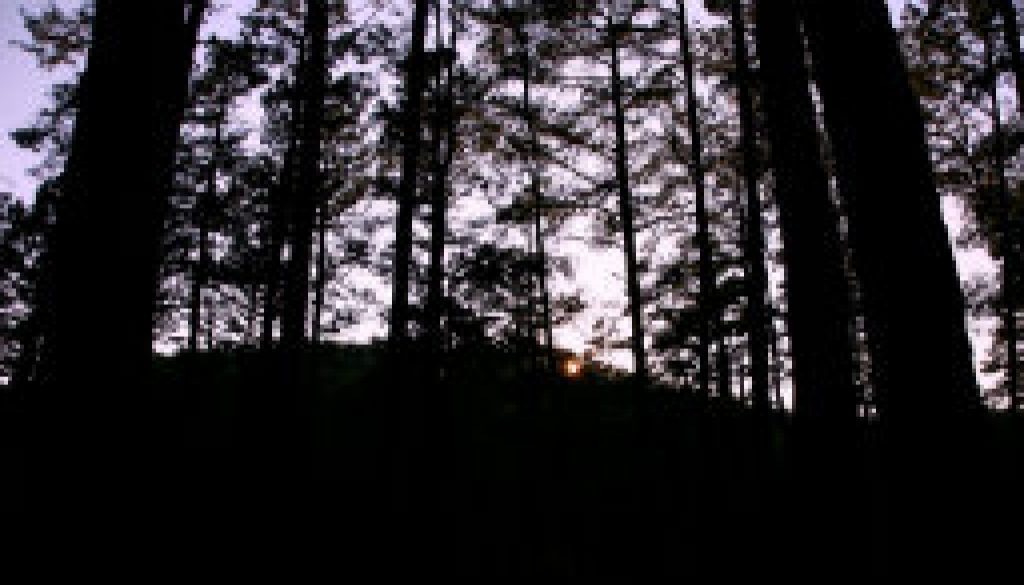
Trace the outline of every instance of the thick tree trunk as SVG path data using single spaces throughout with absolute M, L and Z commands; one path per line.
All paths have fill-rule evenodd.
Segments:
M 795 409 L 797 416 L 832 426 L 840 425 L 849 432 L 856 416 L 857 389 L 854 384 L 853 345 L 850 334 L 853 314 L 839 233 L 838 216 L 831 202 L 828 180 L 822 160 L 799 20 L 793 0 L 760 1 L 757 12 L 757 39 L 761 67 L 762 93 L 766 127 L 770 142 L 776 199 L 780 212 L 787 282 L 789 335 L 792 346 Z
M 967 535 L 976 530 L 978 486 L 976 475 L 979 394 L 965 322 L 964 299 L 927 149 L 923 116 L 908 79 L 897 35 L 892 29 L 887 5 L 881 0 L 835 3 L 801 0 L 800 6 L 813 57 L 816 79 L 823 100 L 826 125 L 834 148 L 839 189 L 848 206 L 850 240 L 861 291 L 876 403 L 879 411 L 892 543 L 915 541 L 922 554 L 901 551 L 892 561 L 919 569 L 940 557 L 970 570 L 982 562 Z
M 732 28 L 741 124 L 742 165 L 746 196 L 744 255 L 747 305 L 745 315 L 749 339 L 748 346 L 751 362 L 751 395 L 754 408 L 762 413 L 771 409 L 771 388 L 769 366 L 769 326 L 766 309 L 767 273 L 765 265 L 762 203 L 758 191 L 757 151 L 755 117 L 749 59 L 746 41 L 746 28 L 743 16 L 743 4 L 741 0 L 732 0 Z
M 759 0 L 756 13 L 756 37 L 761 66 L 762 94 L 766 128 L 770 142 L 775 195 L 780 214 L 787 288 L 788 326 L 792 357 L 798 483 L 796 499 L 807 512 L 797 517 L 803 524 L 797 534 L 808 536 L 797 545 L 810 557 L 802 566 L 820 569 L 844 563 L 846 552 L 823 534 L 853 534 L 855 511 L 864 498 L 856 496 L 854 477 L 858 390 L 855 384 L 852 301 L 840 236 L 838 211 L 833 207 L 819 139 L 802 34 L 794 0 Z
M 79 112 L 65 173 L 65 186 L 53 242 L 56 265 L 56 305 L 55 374 L 66 382 L 103 378 L 111 392 L 127 391 L 137 396 L 149 370 L 162 246 L 163 224 L 171 182 L 174 149 L 184 111 L 191 60 L 205 3 L 195 3 L 186 22 L 181 1 L 165 0 L 139 7 L 103 0 L 97 1 L 93 40 L 80 90 Z M 142 53 L 153 60 L 141 71 L 130 56 Z M 111 139 L 118 139 L 119 156 L 110 156 Z M 118 361 L 118 368 L 105 367 L 111 356 Z M 132 91 L 125 91 L 125 79 L 132 79 Z
M 889 24 L 887 10 L 881 0 L 845 4 L 833 13 L 810 1 L 802 3 L 819 88 L 823 98 L 826 123 L 835 149 L 840 190 L 848 204 L 854 261 L 861 281 L 868 335 L 879 400 L 884 416 L 910 422 L 926 414 L 947 416 L 975 409 L 979 398 L 965 323 L 963 296 L 924 138 L 924 124 L 919 104 L 909 85 L 897 39 Z
M 171 0 L 137 3 L 96 0 L 91 46 L 78 94 L 78 110 L 52 242 L 55 266 L 53 351 L 47 355 L 48 385 L 33 400 L 37 423 L 32 426 L 40 450 L 33 459 L 34 497 L 41 503 L 38 512 L 88 514 L 90 510 L 103 510 L 103 521 L 116 533 L 117 513 L 145 496 L 146 462 L 156 454 L 146 451 L 150 429 L 147 409 L 150 387 L 154 317 L 157 306 L 166 210 L 171 189 L 174 154 L 187 97 L 188 77 L 205 3 Z M 62 514 L 61 525 L 76 524 Z M 139 67 L 138 56 L 146 58 L 145 66 Z
M 690 167 L 695 190 L 695 209 L 697 228 L 698 270 L 699 289 L 697 302 L 699 315 L 698 386 L 701 396 L 710 397 L 711 362 L 710 355 L 712 342 L 711 335 L 711 326 L 713 315 L 712 303 L 715 295 L 714 289 L 716 285 L 706 195 L 706 172 L 703 155 L 703 140 L 696 91 L 695 69 L 690 34 L 685 11 L 685 2 L 680 1 L 678 5 L 681 48 L 686 88 L 688 130 L 690 137 Z
M 643 316 L 643 303 L 640 290 L 636 251 L 636 241 L 629 177 L 627 144 L 625 129 L 625 117 L 619 55 L 619 44 L 620 24 L 612 23 L 609 32 L 611 43 L 611 81 L 614 112 L 615 140 L 615 170 L 618 189 L 620 219 L 622 223 L 626 277 L 626 288 L 631 324 L 631 342 L 634 365 L 634 375 L 639 388 L 646 388 L 648 377 Z

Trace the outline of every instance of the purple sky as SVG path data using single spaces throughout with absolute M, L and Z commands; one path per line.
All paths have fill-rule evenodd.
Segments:
M 84 0 L 0 0 L 0 77 L 3 81 L 3 89 L 0 93 L 0 190 L 13 192 L 20 197 L 30 198 L 38 182 L 28 175 L 28 171 L 40 158 L 16 147 L 9 137 L 9 132 L 33 121 L 35 113 L 46 102 L 46 90 L 56 75 L 40 71 L 29 56 L 9 44 L 12 40 L 26 38 L 18 8 L 23 6 L 32 11 L 53 4 L 61 6 L 78 6 Z M 254 2 L 253 0 L 219 0 L 213 4 L 223 7 L 208 23 L 208 30 L 228 35 L 238 27 L 233 17 Z M 904 0 L 888 0 L 895 18 Z M 396 5 L 402 0 L 395 0 Z

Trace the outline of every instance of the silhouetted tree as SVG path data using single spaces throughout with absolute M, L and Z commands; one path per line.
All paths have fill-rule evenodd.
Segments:
M 798 415 L 832 428 L 843 427 L 848 434 L 856 412 L 857 391 L 854 385 L 851 303 L 840 240 L 837 211 L 833 208 L 817 130 L 799 21 L 794 3 L 790 0 L 778 0 L 769 6 L 763 1 L 756 6 L 756 35 L 761 66 L 761 81 L 766 131 L 770 142 L 775 196 L 781 211 L 788 298 L 788 324 L 792 344 L 795 394 L 794 409 Z

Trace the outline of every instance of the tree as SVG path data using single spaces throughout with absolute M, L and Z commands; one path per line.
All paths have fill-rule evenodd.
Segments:
M 140 396 L 139 387 L 144 387 L 150 360 L 163 223 L 171 181 L 174 148 L 185 107 L 187 81 L 199 27 L 207 3 L 199 0 L 185 3 L 167 0 L 152 6 L 127 8 L 98 0 L 87 67 L 79 89 L 79 106 L 70 152 L 63 177 L 63 189 L 52 243 L 55 263 L 55 329 L 53 365 L 62 394 L 72 390 L 68 384 L 87 378 L 108 379 L 113 402 L 127 405 Z M 115 127 L 125 157 L 108 157 L 104 145 Z M 112 372 L 103 371 L 101 355 L 119 354 L 123 366 Z M 144 53 L 150 61 L 140 77 L 129 56 Z M 121 91 L 126 78 L 135 79 L 135 92 Z M 109 343 L 99 344 L 91 337 L 102 331 Z M 82 287 L 85 282 L 104 283 L 100 286 Z
M 422 98 L 426 80 L 424 67 L 425 42 L 428 14 L 428 0 L 416 0 L 415 4 L 408 57 L 403 64 L 404 72 L 402 123 L 402 153 L 401 174 L 397 192 L 398 208 L 397 216 L 390 330 L 390 338 L 396 349 L 404 351 L 409 338 L 409 294 L 413 239 L 412 237 L 417 173 L 421 148 L 420 138 Z
M 699 324 L 698 349 L 698 387 L 702 395 L 710 397 L 711 361 L 710 356 L 711 348 L 712 300 L 715 296 L 715 281 L 710 230 L 707 206 L 705 167 L 702 135 L 698 109 L 692 40 L 686 16 L 685 2 L 681 0 L 677 3 L 680 35 L 680 48 L 685 77 L 686 99 L 686 117 L 690 140 L 690 167 L 695 189 L 695 207 L 697 230 L 699 289 L 697 304 Z
M 839 190 L 849 209 L 849 230 L 855 267 L 860 286 L 873 381 L 884 444 L 883 458 L 893 542 L 913 536 L 928 554 L 957 555 L 966 569 L 978 560 L 962 541 L 954 544 L 950 537 L 972 530 L 975 501 L 971 495 L 976 486 L 968 478 L 977 459 L 975 422 L 980 400 L 965 323 L 964 300 L 942 212 L 925 137 L 925 126 L 917 97 L 913 92 L 885 2 L 871 1 L 828 5 L 806 1 L 799 4 L 814 63 L 815 78 L 822 97 L 826 125 L 835 154 Z M 939 501 L 948 506 L 940 524 L 932 514 Z M 924 560 L 916 555 L 892 559 L 902 565 Z
M 770 332 L 765 299 L 767 292 L 767 271 L 765 266 L 763 214 L 758 185 L 758 158 L 752 80 L 747 44 L 747 28 L 745 24 L 743 4 L 742 0 L 731 0 L 731 19 L 741 124 L 742 169 L 746 191 L 745 204 L 745 240 L 744 253 L 747 303 L 745 316 L 747 323 L 751 364 L 751 392 L 754 408 L 765 412 L 770 410 L 771 396 L 768 360 Z
M 766 131 L 770 142 L 775 197 L 780 207 L 789 305 L 788 322 L 792 346 L 795 391 L 794 408 L 798 416 L 815 422 L 817 428 L 845 429 L 844 433 L 852 432 L 850 425 L 856 415 L 857 392 L 854 381 L 851 302 L 839 232 L 837 212 L 832 205 L 827 176 L 822 160 L 799 21 L 795 5 L 791 0 L 778 0 L 769 7 L 762 1 L 756 9 L 756 36 L 761 68 L 761 81 Z

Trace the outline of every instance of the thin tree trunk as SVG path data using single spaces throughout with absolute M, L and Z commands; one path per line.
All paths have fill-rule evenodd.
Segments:
M 631 323 L 631 342 L 633 355 L 635 378 L 640 389 L 646 387 L 648 379 L 642 299 L 639 284 L 632 200 L 629 181 L 628 158 L 625 130 L 625 118 L 619 56 L 619 43 L 618 36 L 621 32 L 619 23 L 611 23 L 609 33 L 610 38 L 612 99 L 614 108 L 615 142 L 615 169 L 619 195 L 619 208 L 623 231 L 626 277 L 626 287 Z
M 303 69 L 299 74 L 303 99 L 301 136 L 299 156 L 300 175 L 305 186 L 292 192 L 294 209 L 291 253 L 287 269 L 286 290 L 282 319 L 282 344 L 289 352 L 299 349 L 305 343 L 309 297 L 312 244 L 316 208 L 322 196 L 322 174 L 320 168 L 327 73 L 327 38 L 328 20 L 326 0 L 308 0 L 304 35 L 308 43 L 308 55 Z
M 745 275 L 747 304 L 745 315 L 749 339 L 749 350 L 751 361 L 751 392 L 753 408 L 761 412 L 770 411 L 771 393 L 768 357 L 769 349 L 766 311 L 767 273 L 765 265 L 762 205 L 758 191 L 756 130 L 753 99 L 751 91 L 753 81 L 751 75 L 746 40 L 746 28 L 743 16 L 743 4 L 741 0 L 732 0 L 732 31 L 734 44 L 741 124 L 742 167 L 746 192 L 746 219 L 744 247 Z
M 430 203 L 431 209 L 430 255 L 428 273 L 427 316 L 426 323 L 427 335 L 431 349 L 439 355 L 444 354 L 443 314 L 444 294 L 444 256 L 447 233 L 447 207 L 448 173 L 454 152 L 454 128 L 452 124 L 452 71 L 454 59 L 454 21 L 452 31 L 452 59 L 445 68 L 441 61 L 443 51 L 440 2 L 437 2 L 435 16 L 435 53 L 438 57 L 434 73 L 435 83 L 435 105 L 432 127 L 434 155 Z M 447 70 L 447 84 L 441 81 Z
M 539 169 L 539 143 L 531 95 L 532 77 L 532 60 L 528 32 L 522 29 L 522 59 L 524 92 L 523 97 L 523 111 L 527 126 L 529 150 L 526 157 L 530 175 L 530 190 L 533 214 L 533 230 L 535 257 L 535 272 L 541 311 L 541 327 L 544 337 L 541 360 L 542 371 L 550 371 L 554 368 L 553 337 L 547 276 L 548 266 L 542 220 L 544 204 Z
M 223 104 L 218 104 L 215 125 L 215 133 L 211 149 L 211 157 L 207 170 L 206 190 L 197 194 L 196 223 L 199 229 L 198 240 L 198 258 L 194 268 L 191 291 L 189 325 L 189 351 L 193 353 L 197 352 L 202 318 L 202 300 L 204 287 L 208 284 L 210 263 L 209 238 L 209 216 L 212 211 L 217 195 L 217 187 L 218 159 L 221 148 L 224 111 Z
M 268 268 L 266 273 L 267 277 L 261 348 L 265 350 L 272 350 L 274 342 L 274 326 L 279 317 L 284 270 L 282 259 L 282 253 L 287 237 L 288 226 L 290 218 L 289 207 L 294 200 L 294 194 L 297 190 L 297 181 L 296 162 L 299 156 L 299 134 L 302 122 L 302 97 L 299 87 L 299 75 L 296 74 L 289 101 L 288 144 L 283 167 L 278 185 L 270 192 L 269 209 L 269 248 L 267 252 Z M 305 69 L 306 51 L 304 43 L 300 42 L 297 72 Z
M 695 208 L 697 228 L 698 270 L 699 287 L 697 304 L 699 316 L 698 387 L 702 397 L 710 396 L 711 365 L 710 361 L 712 308 L 711 304 L 714 297 L 715 279 L 706 195 L 706 171 L 703 158 L 703 141 L 696 90 L 695 66 L 692 51 L 692 42 L 686 15 L 685 2 L 680 0 L 678 4 L 680 36 L 680 43 L 685 77 L 687 108 L 687 120 L 690 137 L 690 168 L 695 190 Z
M 390 340 L 394 349 L 404 351 L 408 342 L 409 332 L 409 295 L 413 237 L 413 218 L 415 205 L 418 167 L 421 148 L 420 129 L 423 90 L 425 82 L 424 61 L 424 49 L 429 2 L 425 0 L 416 0 L 412 26 L 412 35 L 409 56 L 405 64 L 405 76 L 403 122 L 403 145 L 401 174 L 397 197 L 398 205 L 390 329 Z
M 732 383 L 731 376 L 730 353 L 726 336 L 724 334 L 719 337 L 718 343 L 717 366 L 718 370 L 717 389 L 717 393 L 720 398 L 727 398 L 731 396 L 731 385 Z
M 327 247 L 326 243 L 327 229 L 327 203 L 322 201 L 318 208 L 318 244 L 316 280 L 313 313 L 311 319 L 311 339 L 315 346 L 321 344 L 321 322 L 323 313 L 325 294 L 325 289 L 327 281 Z

